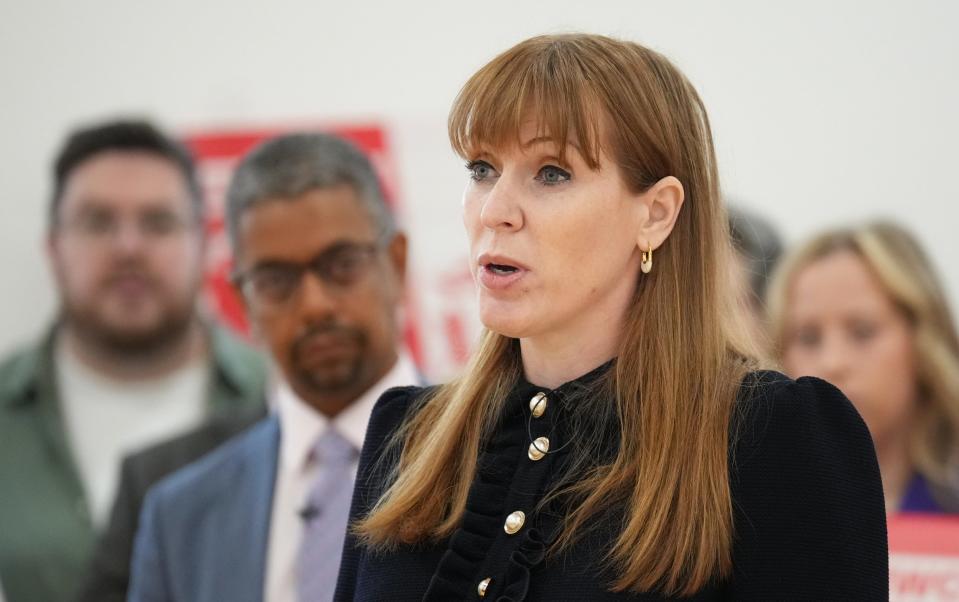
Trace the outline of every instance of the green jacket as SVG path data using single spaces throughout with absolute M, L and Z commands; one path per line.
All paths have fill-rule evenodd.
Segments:
M 39 342 L 10 356 L 0 364 L 0 584 L 8 602 L 70 602 L 87 571 L 96 537 L 79 475 L 65 435 L 53 362 L 55 327 Z M 219 327 L 210 327 L 211 369 L 209 404 L 211 413 L 232 412 L 263 403 L 266 374 L 264 362 L 258 353 Z

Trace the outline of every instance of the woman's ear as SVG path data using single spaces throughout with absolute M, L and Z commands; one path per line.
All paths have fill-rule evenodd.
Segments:
M 639 201 L 645 208 L 645 215 L 640 224 L 636 242 L 641 251 L 655 250 L 668 238 L 675 224 L 685 199 L 684 187 L 677 177 L 667 176 L 657 182 L 645 192 L 639 195 Z

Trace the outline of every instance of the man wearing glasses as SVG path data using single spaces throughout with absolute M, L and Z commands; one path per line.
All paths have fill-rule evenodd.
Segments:
M 96 533 L 106 525 L 123 454 L 191 429 L 215 415 L 233 415 L 262 404 L 265 370 L 257 353 L 202 319 L 196 306 L 203 275 L 204 236 L 200 193 L 191 159 L 184 149 L 145 122 L 110 122 L 78 131 L 67 140 L 55 163 L 47 247 L 59 298 L 58 318 L 41 340 L 0 363 L 0 576 L 8 602 L 72 601 L 87 568 Z
M 169 477 L 152 489 L 145 503 L 134 553 L 130 601 L 319 601 L 332 599 L 345 532 L 357 461 L 369 416 L 376 399 L 389 387 L 415 384 L 419 379 L 410 361 L 397 349 L 400 335 L 397 313 L 402 296 L 407 244 L 385 203 L 373 169 L 364 155 L 347 142 L 321 133 L 280 137 L 258 147 L 241 162 L 228 191 L 228 223 L 236 264 L 235 283 L 242 294 L 255 334 L 265 342 L 283 378 L 273 414 L 208 456 Z

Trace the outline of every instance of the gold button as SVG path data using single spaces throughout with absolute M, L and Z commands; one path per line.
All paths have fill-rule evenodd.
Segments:
M 479 583 L 477 589 L 479 597 L 483 598 L 486 594 L 487 589 L 491 581 L 491 578 L 486 578 Z
M 519 510 L 511 513 L 506 519 L 504 525 L 504 529 L 506 533 L 511 535 L 517 533 L 524 525 L 526 516 L 524 512 Z
M 531 443 L 528 449 L 528 456 L 530 460 L 537 461 L 543 458 L 548 450 L 550 443 L 548 437 L 539 437 Z
M 545 394 L 541 392 L 537 392 L 530 400 L 529 405 L 533 418 L 539 418 L 545 413 L 547 405 L 547 398 Z

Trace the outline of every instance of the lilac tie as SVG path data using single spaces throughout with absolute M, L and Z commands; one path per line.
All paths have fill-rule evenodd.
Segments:
M 321 602 L 333 599 L 347 524 L 353 488 L 353 470 L 358 453 L 355 447 L 331 426 L 319 439 L 314 449 L 315 458 L 319 465 L 316 481 L 306 501 L 305 522 L 298 557 L 298 593 L 300 602 Z

